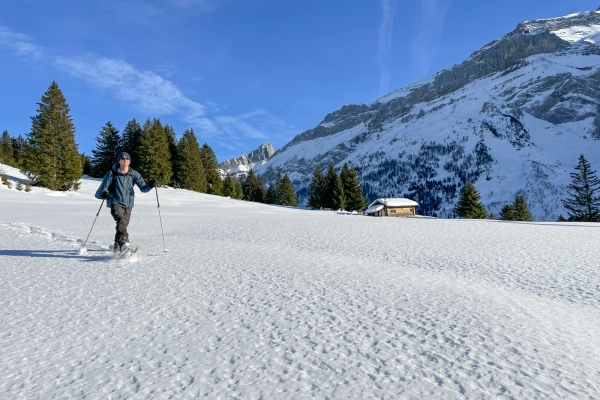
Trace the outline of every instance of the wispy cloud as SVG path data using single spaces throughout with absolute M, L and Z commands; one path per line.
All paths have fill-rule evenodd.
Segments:
M 150 116 L 165 116 L 174 115 L 189 124 L 205 137 L 227 138 L 229 146 L 240 147 L 245 139 L 265 139 L 275 134 L 279 134 L 283 131 L 290 132 L 293 128 L 286 125 L 284 121 L 262 109 L 239 115 L 215 115 L 224 109 L 212 101 L 201 103 L 193 100 L 183 94 L 176 84 L 154 72 L 140 70 L 125 61 L 90 54 L 83 56 L 70 57 L 50 55 L 41 47 L 33 44 L 31 39 L 25 35 L 16 33 L 5 27 L 0 27 L 0 46 L 11 48 L 19 55 L 28 57 L 37 61 L 42 61 L 60 70 L 93 86 L 111 91 L 115 98 L 129 104 L 135 109 Z
M 397 0 L 381 0 L 382 8 L 382 22 L 379 29 L 378 36 L 378 48 L 377 61 L 379 65 L 380 73 L 380 85 L 379 90 L 380 94 L 384 94 L 388 92 L 391 79 L 391 60 L 392 38 L 394 19 L 397 6 Z
M 227 132 L 231 139 L 240 139 L 240 135 L 244 137 L 260 139 L 265 139 L 271 136 L 274 130 L 284 131 L 290 129 L 283 120 L 271 114 L 263 108 L 249 113 L 235 116 L 218 116 L 215 118 L 221 128 Z
M 173 83 L 152 72 L 139 70 L 125 61 L 89 55 L 84 57 L 54 57 L 53 64 L 70 75 L 84 80 L 98 87 L 113 90 L 116 98 L 132 103 L 139 110 L 150 114 L 169 115 L 180 113 L 186 118 L 191 119 L 202 117 L 205 113 L 205 106 L 187 98 Z
M 44 52 L 40 47 L 32 43 L 30 38 L 26 35 L 18 33 L 12 32 L 9 28 L 0 26 L 0 45 L 10 48 L 16 51 L 19 56 L 30 58 L 34 60 L 41 60 L 44 56 Z
M 410 50 L 413 57 L 413 62 L 417 68 L 421 71 L 421 77 L 425 77 L 429 72 L 437 53 L 444 29 L 444 25 L 447 14 L 452 4 L 452 0 L 420 0 L 419 4 L 421 15 L 421 20 L 417 37 L 413 43 Z

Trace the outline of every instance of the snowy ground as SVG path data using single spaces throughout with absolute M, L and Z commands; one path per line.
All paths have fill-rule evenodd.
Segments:
M 159 190 L 168 253 L 164 253 L 154 191 L 144 195 L 138 193 L 130 227 L 130 238 L 143 244 L 139 254 L 128 260 L 114 260 L 105 249 L 112 243 L 114 225 L 107 209 L 102 209 L 84 256 L 77 253 L 101 203 L 92 197 L 99 181 L 85 178 L 79 193 L 55 193 L 35 188 L 31 194 L 0 186 L 0 398 L 261 398 L 268 399 L 325 398 L 600 398 L 600 224 L 516 223 L 462 220 L 372 218 L 270 206 L 169 189 Z M 11 179 L 22 177 L 15 169 L 4 167 Z

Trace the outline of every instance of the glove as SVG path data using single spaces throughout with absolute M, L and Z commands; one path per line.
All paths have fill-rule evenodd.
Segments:
M 101 198 L 106 200 L 107 199 L 110 197 L 110 193 L 108 191 L 104 191 L 101 196 Z
M 156 179 L 154 179 L 152 183 L 153 186 L 151 187 L 157 187 L 158 185 L 158 180 Z

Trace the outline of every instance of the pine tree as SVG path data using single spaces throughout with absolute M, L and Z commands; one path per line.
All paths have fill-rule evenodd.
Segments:
M 128 153 L 131 157 L 130 168 L 139 169 L 139 156 L 140 140 L 142 132 L 142 128 L 135 118 L 128 122 L 122 132 L 121 139 L 119 146 L 121 150 Z
M 324 182 L 324 178 L 319 165 L 317 165 L 313 173 L 313 177 L 309 188 L 308 201 L 308 207 L 314 210 L 319 209 L 323 207 L 323 198 Z
M 242 184 L 239 179 L 235 179 L 235 190 L 234 195 L 236 199 L 242 199 L 243 197 L 243 189 Z
M 471 219 L 485 219 L 487 215 L 487 212 L 484 206 L 480 201 L 481 197 L 472 182 L 469 181 L 460 191 L 459 200 L 454 212 L 460 217 Z
M 31 130 L 28 135 L 28 143 L 22 164 L 23 173 L 33 180 L 34 185 L 48 188 L 54 190 L 64 191 L 73 189 L 78 190 L 79 186 L 78 182 L 82 175 L 82 167 L 77 144 L 75 140 L 75 131 L 66 101 L 56 82 L 52 82 L 38 104 L 38 115 L 31 117 L 32 125 Z
M 172 171 L 175 171 L 177 159 L 177 144 L 178 144 L 175 131 L 172 126 L 168 125 L 164 125 L 164 131 L 169 145 L 169 149 L 171 162 Z
M 172 172 L 169 148 L 166 134 L 160 120 L 156 119 L 152 120 L 148 119 L 144 124 L 140 138 L 139 149 L 139 159 L 138 170 L 142 176 L 147 180 L 157 180 L 159 185 L 164 185 L 171 182 Z
M 330 163 L 324 179 L 324 189 L 322 193 L 323 197 L 322 203 L 324 208 L 329 208 L 334 210 L 343 209 L 345 208 L 345 200 L 342 181 L 337 174 L 333 163 Z
M 264 202 L 267 204 L 277 204 L 277 190 L 276 186 L 273 182 L 269 182 L 269 184 L 265 194 L 265 197 Z
M 279 203 L 280 205 L 298 207 L 296 196 L 293 185 L 288 175 L 286 173 L 282 178 L 280 186 L 277 191 L 278 191 Z
M 500 213 L 500 219 L 510 221 L 515 220 L 515 216 L 514 213 L 513 208 L 510 204 L 506 204 L 502 209 Z
M 513 211 L 514 220 L 519 221 L 533 221 L 534 219 L 529 209 L 524 194 L 517 194 L 511 207 Z
M 83 175 L 86 175 L 91 176 L 92 172 L 92 165 L 91 160 L 89 156 L 85 155 L 85 153 L 81 153 L 80 156 L 83 169 Z
M 14 154 L 13 141 L 6 129 L 2 134 L 0 141 L 0 163 L 16 167 L 14 158 Z
M 332 197 L 334 201 L 333 208 L 335 210 L 342 210 L 346 209 L 346 200 L 345 195 L 343 189 L 343 184 L 340 176 L 338 176 L 336 181 L 335 188 L 333 192 L 334 196 Z M 340 195 L 335 195 L 338 194 Z
M 177 145 L 177 159 L 175 165 L 175 181 L 180 188 L 191 190 L 204 193 L 207 191 L 207 182 L 203 164 L 200 157 L 200 149 L 193 128 L 185 131 Z
M 18 168 L 22 168 L 24 163 L 25 156 L 28 150 L 28 141 L 20 135 L 16 138 L 12 138 L 13 156 L 14 163 L 14 167 Z
M 265 192 L 265 185 L 262 177 L 256 176 L 251 168 L 242 186 L 243 190 L 243 199 L 246 200 L 256 202 L 264 202 Z
M 228 172 L 226 176 L 223 180 L 222 196 L 227 197 L 235 198 L 235 191 L 236 193 L 235 182 L 233 178 L 232 178 L 229 172 Z
M 23 190 L 23 186 L 21 182 L 19 181 L 17 181 L 16 188 L 18 191 L 22 191 Z
M 281 191 L 283 179 L 283 176 L 279 170 L 277 174 L 275 181 L 275 200 L 274 204 L 281 205 Z
M 116 162 L 118 162 L 117 157 L 121 150 L 120 145 L 121 140 L 118 129 L 115 128 L 109 120 L 101 129 L 99 136 L 96 139 L 96 149 L 92 151 L 92 156 L 91 160 L 93 177 L 103 177 L 107 172 L 111 170 Z
M 366 206 L 363 189 L 358 179 L 355 169 L 344 162 L 340 175 L 340 180 L 341 178 L 346 203 L 345 206 L 345 210 L 350 211 L 362 211 Z
M 209 145 L 205 143 L 200 150 L 200 157 L 203 164 L 206 176 L 207 182 L 207 194 L 221 195 L 223 184 L 220 173 L 219 173 L 217 157 L 212 149 Z
M 577 221 L 586 221 L 591 222 L 600 220 L 600 180 L 596 175 L 596 171 L 593 171 L 589 163 L 582 153 L 579 158 L 579 163 L 575 168 L 576 172 L 570 174 L 572 178 L 572 182 L 568 187 L 568 198 L 562 201 L 564 206 L 567 210 L 570 220 Z
M 25 180 L 25 192 L 31 192 L 31 184 L 29 180 Z

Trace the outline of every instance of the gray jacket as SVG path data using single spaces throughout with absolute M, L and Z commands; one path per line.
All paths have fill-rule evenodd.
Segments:
M 127 174 L 123 174 L 119 168 L 119 164 L 118 163 L 113 166 L 113 169 L 106 174 L 103 179 L 102 182 L 95 195 L 96 198 L 101 199 L 103 191 L 109 191 L 110 195 L 107 201 L 107 206 L 110 207 L 114 204 L 118 205 L 124 208 L 132 208 L 134 205 L 134 184 L 137 185 L 141 192 L 145 193 L 151 190 L 151 187 L 147 185 L 141 176 L 138 172 L 130 168 L 129 169 Z M 110 187 L 113 180 L 113 172 L 116 172 L 114 182 L 114 186 Z

